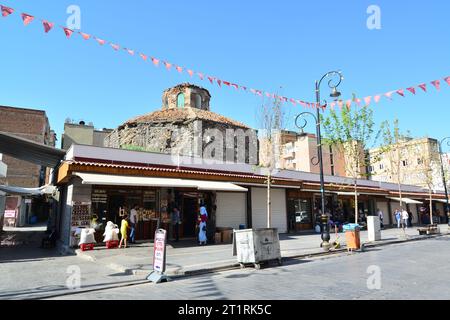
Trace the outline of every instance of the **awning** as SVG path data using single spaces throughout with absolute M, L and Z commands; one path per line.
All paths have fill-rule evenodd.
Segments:
M 433 199 L 433 201 L 444 203 L 446 204 L 448 202 L 444 199 Z
M 355 193 L 353 192 L 334 192 L 339 196 L 355 196 Z M 357 196 L 361 195 L 359 194 L 361 193 L 357 193 Z
M 8 155 L 21 160 L 47 167 L 52 168 L 56 167 L 64 158 L 66 151 L 51 147 L 29 140 L 19 137 L 9 133 L 0 132 L 0 153 Z
M 56 186 L 44 186 L 40 188 L 27 188 L 8 186 L 0 185 L 0 191 L 2 191 L 9 195 L 15 195 L 30 196 L 49 195 L 53 195 L 56 190 Z
M 410 204 L 422 204 L 423 202 L 418 201 L 408 198 L 401 198 L 401 200 L 403 203 Z M 392 197 L 387 197 L 387 199 L 390 199 L 395 201 L 400 202 L 400 198 Z
M 190 188 L 196 188 L 199 190 L 241 192 L 247 192 L 247 189 L 231 183 L 223 182 L 180 179 L 165 178 L 143 177 L 130 176 L 108 175 L 101 174 L 79 173 L 75 173 L 73 174 L 81 178 L 83 184 L 92 185 L 103 185 L 126 186 L 158 187 L 167 187 Z

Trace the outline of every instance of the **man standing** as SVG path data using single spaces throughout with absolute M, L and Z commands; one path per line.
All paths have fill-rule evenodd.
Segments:
M 401 225 L 402 215 L 401 211 L 398 209 L 396 209 L 394 214 L 395 216 L 395 218 L 397 222 L 397 228 L 400 229 Z
M 384 224 L 383 219 L 384 221 L 384 215 L 382 211 L 378 208 L 377 210 L 377 214 L 380 220 L 380 226 L 382 230 L 384 228 Z
M 130 212 L 131 234 L 130 232 L 130 242 L 135 245 L 136 224 L 137 222 L 137 211 L 138 207 L 136 204 Z
M 179 226 L 181 223 L 180 211 L 176 205 L 174 205 L 172 209 L 171 216 L 171 221 L 175 238 L 175 241 L 178 242 L 179 240 Z

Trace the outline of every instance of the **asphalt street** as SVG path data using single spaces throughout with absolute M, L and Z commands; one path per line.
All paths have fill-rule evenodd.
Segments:
M 363 253 L 344 254 L 311 260 L 290 260 L 280 267 L 273 265 L 258 271 L 253 269 L 236 270 L 187 278 L 177 279 L 171 282 L 162 284 L 146 284 L 56 297 L 52 299 L 100 299 L 109 300 L 114 299 L 137 300 L 143 299 L 152 300 L 156 299 L 171 300 L 265 300 L 282 299 L 286 300 L 333 299 L 425 299 L 450 299 L 448 263 L 450 259 L 450 237 L 446 236 L 434 239 L 375 248 Z

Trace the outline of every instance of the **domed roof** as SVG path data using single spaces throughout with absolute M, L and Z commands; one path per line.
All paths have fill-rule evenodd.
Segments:
M 191 108 L 186 108 L 184 109 L 170 109 L 160 110 L 144 115 L 136 117 L 125 122 L 124 126 L 129 125 L 134 125 L 144 123 L 163 123 L 180 121 L 199 120 L 209 121 L 233 126 L 245 129 L 249 129 L 249 127 L 242 123 L 228 118 L 213 112 L 199 109 Z

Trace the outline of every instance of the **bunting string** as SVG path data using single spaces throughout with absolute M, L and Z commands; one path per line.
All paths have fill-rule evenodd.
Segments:
M 382 97 L 392 101 L 394 93 L 404 98 L 406 97 L 406 91 L 414 96 L 418 94 L 417 89 L 421 89 L 425 93 L 429 92 L 428 85 L 430 84 L 438 91 L 442 90 L 442 80 L 444 80 L 450 88 L 450 76 L 409 87 L 405 89 L 398 89 L 362 98 L 355 98 L 347 100 L 341 100 L 332 102 L 328 105 L 321 105 L 316 103 L 282 96 L 262 90 L 252 88 L 221 79 L 189 68 L 174 64 L 166 60 L 157 58 L 147 54 L 126 47 L 119 44 L 102 39 L 90 34 L 79 31 L 79 32 L 60 25 L 60 27 L 67 39 L 73 38 L 73 34 L 79 34 L 85 41 L 94 40 L 101 46 L 109 44 L 113 50 L 118 51 L 122 50 L 126 52 L 131 56 L 138 56 L 145 62 L 151 61 L 154 66 L 158 67 L 162 64 L 169 72 L 173 68 L 180 74 L 187 73 L 192 79 L 195 75 L 202 81 L 208 80 L 212 85 L 216 84 L 220 88 L 227 87 L 246 92 L 261 97 L 265 97 L 283 102 L 291 102 L 295 107 L 299 105 L 307 109 L 315 109 L 320 108 L 324 110 L 329 107 L 333 110 L 337 105 L 341 110 L 344 106 L 349 109 L 354 105 L 360 107 L 362 102 L 367 106 L 380 103 Z M 15 9 L 0 4 L 1 17 L 6 18 L 15 13 Z M 45 33 L 48 33 L 55 29 L 55 23 L 49 21 L 45 19 L 40 19 Z M 37 19 L 36 17 L 27 13 L 20 13 L 24 26 L 27 26 Z

